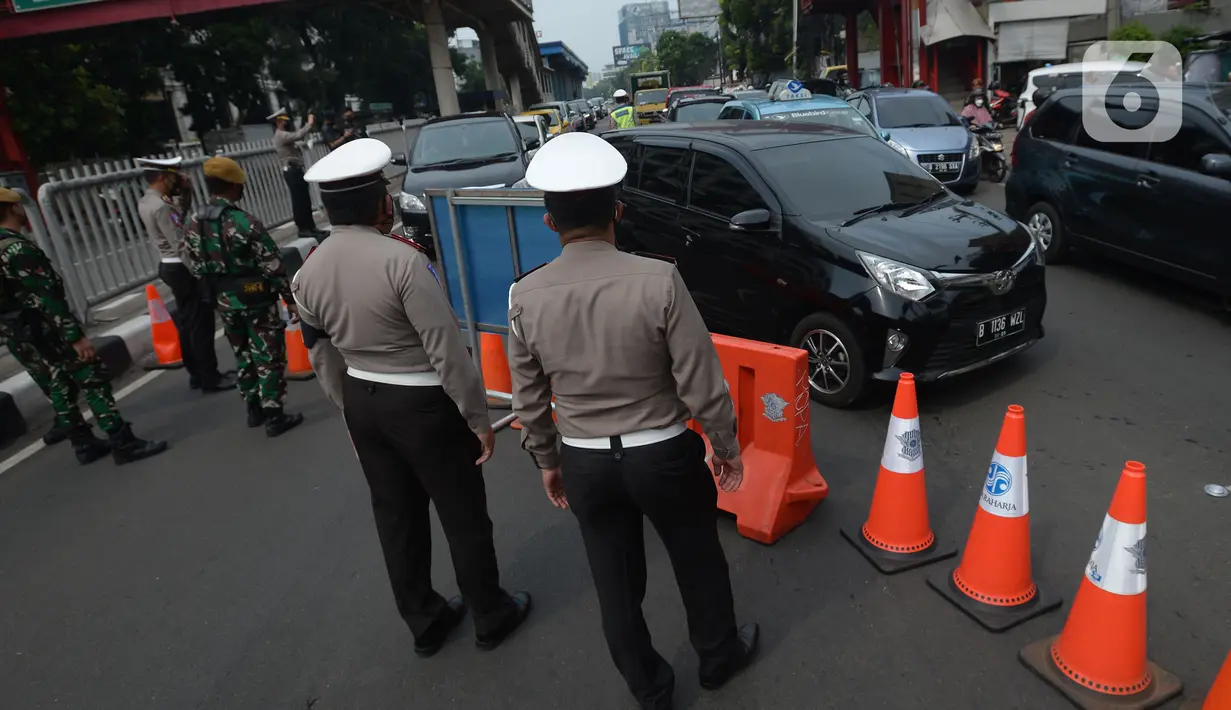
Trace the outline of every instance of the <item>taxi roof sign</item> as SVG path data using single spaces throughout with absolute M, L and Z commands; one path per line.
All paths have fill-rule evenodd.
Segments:
M 792 82 L 787 88 L 780 92 L 776 98 L 781 101 L 800 100 L 812 98 L 812 93 L 807 89 L 803 87 L 802 83 L 796 82 Z

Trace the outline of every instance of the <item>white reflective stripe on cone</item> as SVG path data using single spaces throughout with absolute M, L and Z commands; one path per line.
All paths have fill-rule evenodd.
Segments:
M 1086 569 L 1086 577 L 1096 586 L 1105 591 L 1119 595 L 1133 595 L 1145 593 L 1147 586 L 1145 539 L 1146 535 L 1146 524 L 1125 524 L 1107 514 Z
M 903 474 L 912 474 L 920 472 L 924 469 L 920 425 L 918 419 L 905 420 L 892 416 L 883 451 L 881 465 L 888 471 Z
M 980 497 L 980 507 L 987 512 L 1000 517 L 1011 518 L 1023 517 L 1029 513 L 1027 461 L 1026 457 L 1012 457 L 1004 455 L 997 451 L 993 455 Z

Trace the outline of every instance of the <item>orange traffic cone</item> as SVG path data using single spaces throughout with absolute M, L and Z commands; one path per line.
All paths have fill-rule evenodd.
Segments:
M 149 370 L 174 369 L 184 366 L 177 329 L 154 284 L 146 284 L 146 293 L 155 360 L 144 365 L 143 369 Z
M 512 394 L 511 374 L 503 339 L 499 334 L 486 333 L 480 333 L 480 341 L 482 372 L 482 379 L 487 390 Z M 510 401 L 494 398 L 488 398 L 489 408 L 508 409 L 512 407 Z
M 913 374 L 903 373 L 900 378 L 869 516 L 860 529 L 842 528 L 841 534 L 882 573 L 893 574 L 952 557 L 957 553 L 956 547 L 941 549 L 930 526 L 926 493 L 921 435 Z
M 1125 466 L 1061 635 L 1032 643 L 1019 653 L 1024 664 L 1078 707 L 1090 709 L 1114 707 L 1118 710 L 1156 708 L 1182 692 L 1181 680 L 1146 659 L 1146 490 L 1145 465 L 1131 460 Z
M 960 565 L 948 573 L 929 577 L 928 584 L 985 628 L 998 633 L 1041 614 L 1057 609 L 1062 603 L 1061 598 L 1042 595 L 1032 578 L 1028 484 L 1024 409 L 1012 404 L 1008 409 L 980 496 L 980 501 Z
M 1179 710 L 1226 710 L 1231 709 L 1231 653 L 1229 653 L 1222 666 L 1220 671 L 1205 699 L 1194 699 L 1186 701 Z
M 303 338 L 302 327 L 298 321 L 289 323 L 289 314 L 284 303 L 280 303 L 280 309 L 284 318 L 288 323 L 285 333 L 286 360 L 285 377 L 289 380 L 309 380 L 315 377 Z

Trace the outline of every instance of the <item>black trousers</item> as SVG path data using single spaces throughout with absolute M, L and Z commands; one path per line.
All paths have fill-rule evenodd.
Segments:
M 370 489 L 375 522 L 398 610 L 417 639 L 423 635 L 446 607 L 446 600 L 432 588 L 430 503 L 434 503 L 448 542 L 459 588 L 472 610 L 477 634 L 483 636 L 497 629 L 515 610 L 509 596 L 501 587 L 481 467 L 474 463 L 481 453 L 480 443 L 442 387 L 409 387 L 368 382 L 347 375 L 343 387 L 345 420 Z
M 293 213 L 293 219 L 301 234 L 313 232 L 317 229 L 313 216 L 311 197 L 308 185 L 304 179 L 304 167 L 297 165 L 285 166 L 283 173 L 290 195 Z
M 686 611 L 690 640 L 700 659 L 700 675 L 704 678 L 718 675 L 743 653 L 738 638 L 727 562 L 717 534 L 717 489 L 704 459 L 705 449 L 702 438 L 690 430 L 665 442 L 623 450 L 614 437 L 612 450 L 592 450 L 563 446 L 561 463 L 569 505 L 579 522 L 601 608 L 603 628 L 613 660 L 643 709 L 669 708 L 675 679 L 670 665 L 655 650 L 641 610 L 647 578 L 642 519 L 647 517 L 666 546 Z
M 201 281 L 194 277 L 186 265 L 178 263 L 161 263 L 159 267 L 159 277 L 171 290 L 176 302 L 177 318 L 176 323 L 184 365 L 191 380 L 204 384 L 216 382 L 220 377 L 214 344 L 215 322 L 215 312 Z

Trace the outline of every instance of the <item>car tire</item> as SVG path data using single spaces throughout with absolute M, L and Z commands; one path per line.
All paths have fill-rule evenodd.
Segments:
M 1029 208 L 1023 222 L 1029 228 L 1040 236 L 1040 240 L 1045 248 L 1044 253 L 1046 261 L 1050 263 L 1062 263 L 1067 258 L 1069 247 L 1061 218 L 1056 209 L 1046 202 L 1039 202 Z
M 832 408 L 846 408 L 855 403 L 865 391 L 868 377 L 866 360 L 862 345 L 851 328 L 838 317 L 830 313 L 816 313 L 806 317 L 797 325 L 790 339 L 790 344 L 808 352 L 809 393 L 812 401 Z M 829 365 L 827 371 L 818 370 L 818 352 L 828 351 Z M 840 380 L 843 368 L 838 363 L 845 364 L 846 376 L 840 387 L 836 387 L 835 379 Z

